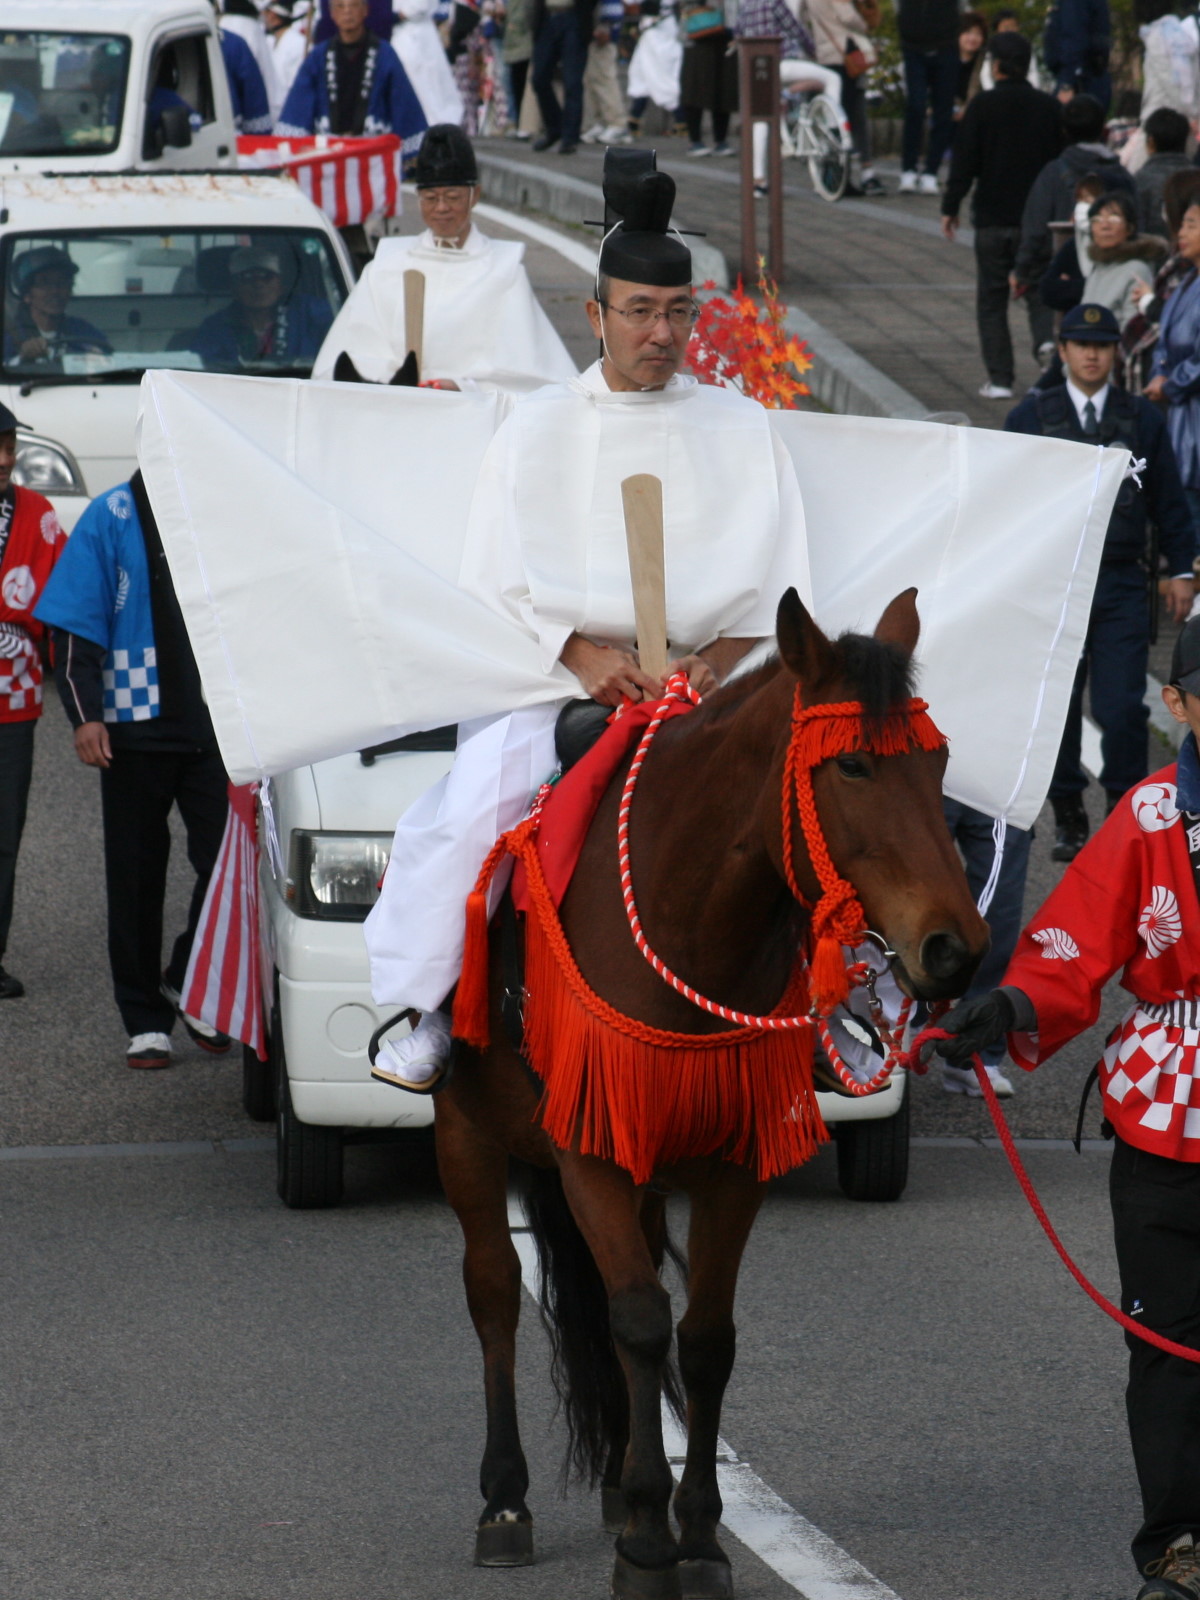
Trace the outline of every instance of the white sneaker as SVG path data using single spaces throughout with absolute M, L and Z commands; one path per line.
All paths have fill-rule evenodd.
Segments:
M 918 175 L 915 171 L 902 171 L 900 176 L 899 193 L 912 193 L 917 191 Z
M 940 188 L 937 176 L 930 173 L 922 173 L 918 181 L 918 188 L 920 193 L 927 195 L 936 195 L 940 193 Z
M 581 142 L 589 144 L 603 142 L 605 138 L 606 130 L 602 124 L 597 124 L 580 135 Z
M 127 1063 L 130 1067 L 142 1069 L 158 1069 L 170 1066 L 171 1046 L 169 1036 L 161 1032 L 149 1032 L 131 1036 L 127 1049 L 126 1056 Z
M 602 130 L 598 141 L 607 145 L 622 144 L 632 144 L 632 136 L 624 125 L 612 125 Z
M 1012 388 L 997 384 L 987 380 L 978 391 L 980 397 L 991 400 L 1010 399 L 1013 395 Z
M 943 1088 L 946 1093 L 963 1094 L 970 1098 L 982 1098 L 982 1092 L 973 1066 L 955 1067 L 947 1063 L 943 1065 Z M 985 1064 L 989 1079 L 997 1097 L 1002 1099 L 1012 1097 L 1014 1093 L 1013 1085 L 996 1066 Z
M 698 143 L 690 146 L 686 153 L 688 157 L 695 158 L 706 158 L 711 156 L 713 152 L 710 147 L 702 143 Z
M 451 1047 L 451 1019 L 444 1012 L 434 1011 L 423 1015 L 416 1029 L 408 1035 L 385 1043 L 371 1068 L 373 1078 L 416 1093 L 428 1093 L 442 1075 Z
M 1047 370 L 1051 364 L 1056 353 L 1057 347 L 1054 341 L 1050 340 L 1039 344 L 1037 351 L 1037 360 L 1040 367 L 1043 371 Z

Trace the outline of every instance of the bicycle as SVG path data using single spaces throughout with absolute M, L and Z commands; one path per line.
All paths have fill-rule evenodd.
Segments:
M 806 159 L 815 193 L 834 203 L 842 197 L 849 182 L 853 147 L 848 125 L 826 93 L 796 85 L 784 89 L 781 123 L 782 152 L 784 156 Z

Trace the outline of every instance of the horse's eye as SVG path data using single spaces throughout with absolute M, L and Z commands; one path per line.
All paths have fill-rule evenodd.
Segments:
M 870 777 L 870 770 L 867 763 L 861 756 L 854 754 L 844 754 L 836 757 L 836 763 L 842 775 L 851 779 L 864 779 Z

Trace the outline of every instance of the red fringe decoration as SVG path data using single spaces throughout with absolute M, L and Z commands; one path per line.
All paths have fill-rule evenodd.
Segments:
M 490 1042 L 489 1011 L 489 959 L 487 895 L 477 887 L 469 894 L 466 904 L 465 942 L 462 971 L 454 999 L 452 1021 L 453 1034 L 475 1048 L 485 1050 Z
M 526 1058 L 545 1086 L 538 1119 L 556 1146 L 608 1159 L 630 1172 L 636 1184 L 648 1182 L 656 1171 L 677 1161 L 714 1154 L 750 1168 L 762 1181 L 779 1175 L 808 1160 L 828 1137 L 815 1098 L 812 1075 L 813 1037 L 811 1030 L 734 1030 L 713 1035 L 689 1035 L 654 1029 L 622 1016 L 589 989 L 565 946 L 544 926 L 541 907 L 526 919 Z M 794 1014 L 806 1004 L 803 982 L 792 981 L 778 1014 Z

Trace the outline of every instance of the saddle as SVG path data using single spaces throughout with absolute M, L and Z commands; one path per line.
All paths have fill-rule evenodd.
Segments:
M 568 702 L 559 714 L 555 727 L 555 749 L 562 771 L 567 772 L 594 747 L 607 727 L 612 713 L 610 708 L 590 699 L 576 699 Z

